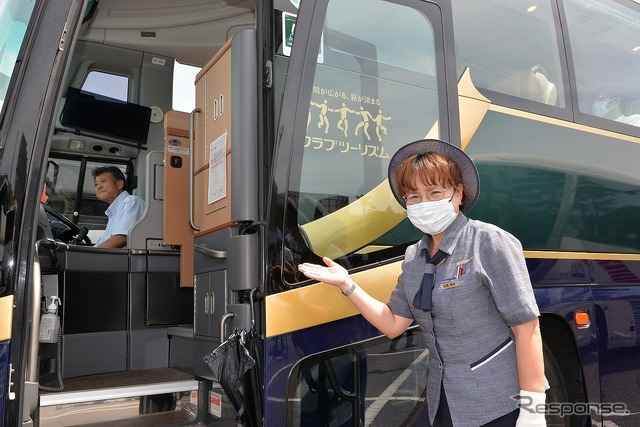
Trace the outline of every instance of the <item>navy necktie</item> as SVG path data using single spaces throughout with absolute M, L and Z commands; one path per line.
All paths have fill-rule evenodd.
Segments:
M 414 307 L 427 311 L 430 311 L 432 307 L 432 293 L 434 282 L 436 267 L 440 262 L 448 256 L 448 254 L 442 250 L 438 250 L 434 256 L 430 258 L 427 250 L 427 260 L 424 274 L 423 275 L 420 287 L 413 300 Z

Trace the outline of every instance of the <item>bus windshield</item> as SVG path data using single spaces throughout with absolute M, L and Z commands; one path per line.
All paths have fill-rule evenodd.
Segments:
M 26 33 L 27 24 L 33 10 L 34 1 L 14 0 L 0 0 L 0 109 L 2 108 L 8 88 L 9 82 L 24 38 Z

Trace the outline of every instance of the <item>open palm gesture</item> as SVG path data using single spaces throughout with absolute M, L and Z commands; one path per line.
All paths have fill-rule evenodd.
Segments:
M 298 266 L 299 271 L 303 273 L 306 277 L 336 286 L 340 286 L 346 283 L 349 277 L 347 270 L 343 267 L 327 257 L 323 257 L 323 261 L 326 265 L 326 266 L 308 263 L 304 263 Z

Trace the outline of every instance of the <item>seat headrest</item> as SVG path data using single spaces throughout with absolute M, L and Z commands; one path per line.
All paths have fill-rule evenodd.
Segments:
M 555 85 L 548 80 L 546 70 L 542 67 L 537 65 L 517 73 L 501 80 L 491 85 L 488 89 L 507 94 L 551 105 L 555 105 L 557 101 L 557 90 Z

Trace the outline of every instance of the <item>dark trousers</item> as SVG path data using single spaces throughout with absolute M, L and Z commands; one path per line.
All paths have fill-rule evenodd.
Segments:
M 433 427 L 454 427 L 451 417 L 444 389 L 442 386 L 439 405 L 434 422 Z M 490 422 L 483 425 L 480 427 L 515 427 L 516 422 L 519 414 L 519 408 Z

